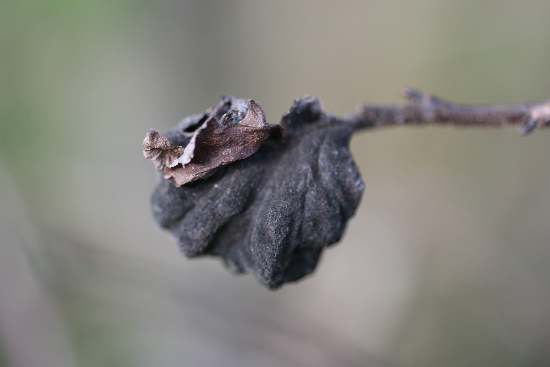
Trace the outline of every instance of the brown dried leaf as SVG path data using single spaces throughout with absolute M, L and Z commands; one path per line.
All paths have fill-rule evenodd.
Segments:
M 156 168 L 160 170 L 166 179 L 172 179 L 177 187 L 196 180 L 207 177 L 220 167 L 239 160 L 247 158 L 256 152 L 269 137 L 276 127 L 266 122 L 264 113 L 260 106 L 252 100 L 246 101 L 229 98 L 224 98 L 220 103 L 208 111 L 202 123 L 193 130 L 192 134 L 185 147 L 174 145 L 166 138 L 153 131 L 149 132 L 144 141 L 144 157 L 152 160 Z M 242 109 L 246 107 L 246 114 Z
M 143 142 L 143 154 L 146 159 L 152 160 L 155 167 L 160 171 L 164 172 L 171 167 L 176 160 L 182 155 L 184 151 L 183 147 L 172 145 L 167 138 L 162 136 L 156 130 L 149 130 Z

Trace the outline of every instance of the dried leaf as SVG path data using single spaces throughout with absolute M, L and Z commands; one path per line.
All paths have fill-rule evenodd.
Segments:
M 173 180 L 177 187 L 193 181 L 207 177 L 220 167 L 239 160 L 244 159 L 255 153 L 274 131 L 276 127 L 266 123 L 264 113 L 260 106 L 252 100 L 246 101 L 225 96 L 220 103 L 208 111 L 192 124 L 187 121 L 186 126 L 180 132 L 184 141 L 183 145 L 173 144 L 153 130 L 148 133 L 143 144 L 144 155 L 147 159 L 151 159 L 156 167 L 164 174 L 164 178 Z
M 357 208 L 364 188 L 364 184 L 348 149 L 352 131 L 350 125 L 342 125 L 323 113 L 318 100 L 308 97 L 295 102 L 289 113 L 283 117 L 281 124 L 283 136 L 266 135 L 255 133 L 245 141 L 239 141 L 239 135 L 247 127 L 265 129 L 263 113 L 251 102 L 245 117 L 230 130 L 211 131 L 207 122 L 210 117 L 199 115 L 191 117 L 166 134 L 171 143 L 167 150 L 192 142 L 184 130 L 192 127 L 205 129 L 196 133 L 194 153 L 188 164 L 181 163 L 184 168 L 192 164 L 198 155 L 208 162 L 225 162 L 209 178 L 178 187 L 168 180 L 161 180 L 152 196 L 153 214 L 159 225 L 173 233 L 186 257 L 208 256 L 220 256 L 228 267 L 239 273 L 252 271 L 260 282 L 270 288 L 276 288 L 287 282 L 297 280 L 314 271 L 324 248 L 340 240 L 344 232 L 347 222 Z M 228 152 L 239 159 L 228 165 L 222 154 Z M 221 140 L 234 148 L 226 149 L 220 145 Z M 204 151 L 196 147 L 211 147 L 212 151 Z M 247 149 L 245 144 L 253 144 L 255 149 Z M 240 153 L 233 153 L 236 145 Z
M 143 154 L 146 159 L 150 159 L 158 170 L 163 171 L 170 168 L 175 161 L 183 154 L 184 150 L 181 146 L 173 146 L 168 139 L 162 136 L 156 130 L 150 130 L 145 137 L 143 144 Z

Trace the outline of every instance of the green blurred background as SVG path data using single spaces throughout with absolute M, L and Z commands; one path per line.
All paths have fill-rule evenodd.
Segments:
M 550 366 L 550 179 L 550 132 L 542 131 L 523 139 L 513 130 L 462 130 L 451 128 L 404 128 L 359 134 L 351 146 L 367 185 L 362 204 L 341 244 L 327 251 L 315 276 L 272 293 L 264 289 L 250 276 L 230 276 L 217 260 L 189 261 L 181 256 L 174 241 L 152 223 L 148 198 L 156 179 L 152 166 L 141 157 L 141 142 L 148 127 L 164 130 L 186 115 L 202 111 L 224 94 L 255 98 L 263 106 L 271 122 L 277 122 L 296 96 L 318 95 L 328 111 L 343 114 L 353 111 L 362 101 L 398 103 L 400 88 L 411 85 L 462 102 L 491 103 L 549 99 L 550 95 L 550 3 L 546 0 L 504 1 L 443 0 L 389 1 L 69 1 L 2 1 L 0 11 L 0 366 L 391 366 Z

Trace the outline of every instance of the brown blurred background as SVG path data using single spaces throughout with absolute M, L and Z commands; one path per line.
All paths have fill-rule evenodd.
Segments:
M 550 132 L 542 131 L 523 139 L 513 130 L 460 130 L 452 128 L 403 128 L 356 135 L 351 147 L 367 184 L 361 207 L 341 244 L 327 251 L 315 276 L 272 293 L 263 288 L 250 276 L 232 276 L 216 260 L 188 261 L 181 256 L 173 239 L 156 227 L 149 212 L 149 195 L 156 181 L 152 165 L 141 158 L 141 141 L 148 128 L 166 129 L 187 114 L 200 112 L 224 94 L 255 98 L 264 107 L 271 122 L 276 122 L 295 98 L 309 93 L 320 97 L 327 110 L 345 115 L 362 102 L 398 102 L 401 87 L 415 86 L 453 100 L 478 103 L 517 102 L 549 98 L 550 4 L 547 0 L 504 1 L 444 0 L 388 1 L 67 1 L 3 1 L 0 8 L 0 366 L 42 366 L 420 366 L 550 366 L 550 187 Z

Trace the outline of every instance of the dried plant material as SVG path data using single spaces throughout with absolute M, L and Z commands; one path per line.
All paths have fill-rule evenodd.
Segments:
M 171 179 L 178 187 L 190 182 L 207 177 L 220 167 L 248 157 L 256 152 L 277 127 L 267 124 L 262 108 L 252 100 L 247 101 L 226 97 L 196 121 L 180 131 L 186 146 L 172 144 L 166 137 L 161 136 L 154 130 L 150 131 L 145 138 L 143 148 L 145 158 L 151 159 L 158 170 L 163 173 L 164 178 Z
M 360 130 L 390 126 L 437 124 L 443 125 L 491 127 L 518 126 L 524 134 L 550 126 L 550 103 L 491 106 L 474 106 L 457 104 L 410 89 L 404 92 L 409 103 L 403 106 L 383 105 L 366 105 L 357 113 L 342 119 L 324 113 L 317 99 L 308 97 L 296 101 L 277 127 L 267 124 L 262 109 L 254 102 L 227 97 L 205 113 L 188 117 L 161 137 L 156 131 L 149 131 L 144 142 L 144 154 L 163 175 L 152 196 L 153 215 L 160 226 L 173 234 L 187 257 L 219 256 L 228 267 L 238 273 L 252 272 L 262 284 L 272 289 L 301 278 L 314 271 L 324 249 L 340 240 L 361 199 L 364 184 L 349 151 L 349 141 L 352 133 Z
M 324 248 L 336 242 L 341 238 L 348 220 L 354 213 L 359 203 L 363 189 L 363 182 L 347 147 L 352 131 L 350 126 L 334 124 L 322 113 L 317 99 L 306 98 L 296 102 L 291 110 L 283 119 L 284 139 L 272 137 L 253 155 L 223 168 L 207 179 L 179 187 L 166 180 L 161 180 L 152 197 L 153 212 L 158 223 L 176 237 L 184 254 L 190 257 L 209 255 L 221 257 L 226 265 L 238 273 L 251 272 L 267 287 L 276 288 L 287 282 L 297 280 L 314 271 Z M 168 133 L 174 140 L 177 133 Z M 259 121 L 255 116 L 250 121 Z
M 166 137 L 162 136 L 155 130 L 150 130 L 145 137 L 143 144 L 143 153 L 145 158 L 151 160 L 156 168 L 161 172 L 165 172 L 171 168 L 182 154 L 183 154 L 184 150 L 181 146 L 173 146 Z

